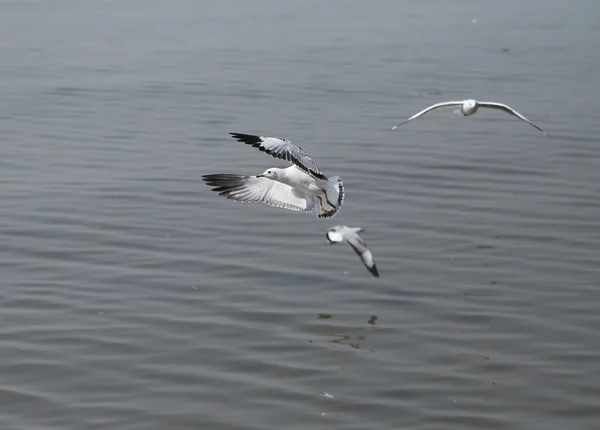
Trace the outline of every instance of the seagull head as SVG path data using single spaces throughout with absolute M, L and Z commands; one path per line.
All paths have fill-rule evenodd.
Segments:
M 342 234 L 341 230 L 343 230 L 343 226 L 335 226 L 329 229 L 328 229 L 326 233 L 326 237 L 329 243 L 332 244 L 343 242 L 344 238 L 343 234 Z
M 274 168 L 269 168 L 271 169 L 268 169 L 262 173 L 256 176 L 258 178 L 265 178 L 276 179 L 278 174 L 278 169 Z

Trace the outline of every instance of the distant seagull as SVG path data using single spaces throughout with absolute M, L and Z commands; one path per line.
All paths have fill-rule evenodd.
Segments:
M 441 107 L 452 106 L 460 106 L 460 109 L 454 111 L 454 113 L 465 116 L 469 116 L 475 114 L 480 107 L 501 110 L 510 114 L 528 123 L 549 137 L 550 135 L 534 124 L 521 114 L 509 106 L 505 104 L 493 102 L 481 102 L 471 99 L 460 101 L 452 101 L 437 103 L 421 111 L 399 124 L 393 127 L 392 130 L 396 129 L 400 126 L 412 120 L 420 117 L 431 111 Z
M 349 227 L 345 225 L 338 225 L 329 229 L 326 233 L 326 237 L 330 244 L 345 242 L 347 242 L 361 259 L 364 264 L 367 268 L 375 277 L 379 277 L 379 273 L 375 263 L 373 255 L 367 245 L 357 233 L 365 231 L 359 227 Z
M 203 180 L 210 186 L 214 186 L 213 191 L 219 192 L 223 196 L 238 202 L 261 203 L 276 207 L 294 211 L 307 212 L 314 212 L 318 218 L 329 218 L 335 216 L 343 203 L 345 194 L 343 182 L 338 176 L 327 178 L 303 149 L 286 139 L 235 133 L 229 133 L 237 140 L 256 148 L 276 158 L 291 162 L 292 166 L 285 168 L 271 168 L 256 176 L 248 176 L 232 174 L 213 174 L 203 175 Z

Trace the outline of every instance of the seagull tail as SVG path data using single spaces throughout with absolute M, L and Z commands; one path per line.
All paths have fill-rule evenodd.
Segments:
M 329 178 L 328 177 L 328 182 L 325 188 L 329 202 L 327 202 L 325 198 L 322 198 L 324 206 L 327 210 L 327 212 L 323 212 L 317 205 L 317 215 L 319 219 L 332 218 L 339 212 L 340 208 L 344 201 L 345 197 L 345 193 L 344 184 L 338 176 L 334 176 Z M 334 206 L 329 205 L 330 201 Z

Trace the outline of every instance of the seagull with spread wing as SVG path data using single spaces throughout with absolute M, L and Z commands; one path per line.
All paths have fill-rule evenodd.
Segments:
M 237 133 L 229 133 L 237 140 L 260 150 L 276 158 L 290 162 L 292 165 L 286 168 L 270 168 L 255 176 L 248 176 L 233 174 L 213 174 L 203 175 L 203 180 L 217 192 L 224 197 L 239 202 L 262 203 L 275 207 L 302 212 L 313 212 L 320 218 L 328 218 L 333 217 L 338 213 L 343 202 L 345 194 L 343 182 L 338 176 L 326 177 L 315 163 L 304 150 L 289 140 L 279 138 Z
M 437 103 L 426 108 L 397 125 L 392 128 L 393 130 L 406 123 L 422 116 L 429 112 L 442 107 L 451 106 L 460 106 L 460 108 L 454 111 L 454 113 L 465 116 L 469 116 L 475 114 L 480 107 L 500 110 L 512 115 L 525 122 L 526 122 L 549 137 L 550 135 L 511 107 L 505 104 L 494 102 L 483 101 L 481 102 L 474 99 L 469 99 L 461 101 L 452 101 Z
M 344 225 L 337 225 L 327 230 L 326 237 L 330 244 L 334 244 L 344 242 L 348 243 L 351 247 L 361 259 L 366 268 L 370 271 L 373 276 L 379 277 L 379 273 L 372 253 L 365 241 L 357 234 L 360 232 L 364 232 L 364 229 L 357 227 L 351 227 Z

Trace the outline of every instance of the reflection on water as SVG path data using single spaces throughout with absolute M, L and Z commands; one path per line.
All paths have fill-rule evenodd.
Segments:
M 347 345 L 355 349 L 361 349 L 359 341 L 365 340 L 367 338 L 363 335 L 348 335 L 332 334 L 329 336 L 339 337 L 336 339 L 328 341 L 331 343 Z M 370 353 L 374 351 L 369 350 Z
M 375 351 L 361 347 L 361 343 L 367 339 L 368 331 L 372 329 L 372 327 L 368 327 L 375 325 L 378 318 L 376 315 L 368 317 L 366 323 L 370 326 L 350 328 L 345 331 L 352 331 L 352 333 L 340 333 L 338 329 L 332 330 L 332 326 L 324 326 L 319 329 L 320 334 L 325 337 L 333 337 L 334 339 L 327 340 L 328 343 L 337 346 L 348 346 L 354 349 L 371 353 Z M 329 320 L 334 318 L 332 314 L 319 314 L 317 318 L 321 320 L 325 319 Z

